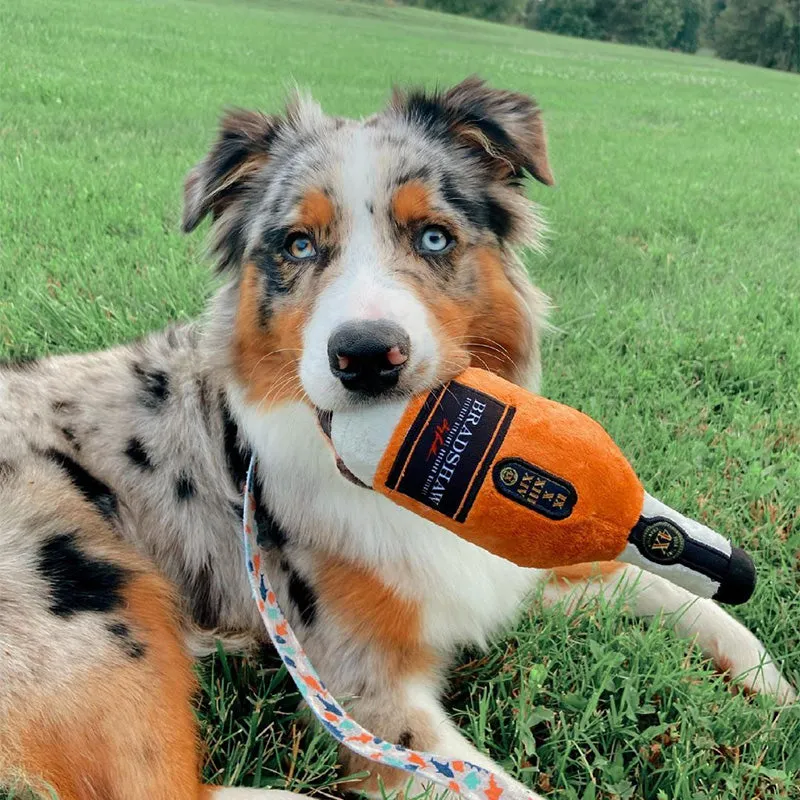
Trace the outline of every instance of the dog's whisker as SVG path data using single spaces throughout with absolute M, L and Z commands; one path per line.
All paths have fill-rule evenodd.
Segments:
M 280 353 L 287 352 L 298 352 L 302 353 L 302 350 L 295 348 L 281 348 L 272 351 L 262 356 L 261 357 L 252 368 L 248 380 L 252 380 L 257 370 L 263 362 Z M 287 363 L 291 364 L 299 361 L 299 359 L 294 359 Z
M 269 390 L 258 403 L 257 408 L 260 411 L 265 407 L 269 408 L 272 401 L 281 395 L 286 388 L 290 387 L 295 381 L 299 382 L 299 377 L 295 371 L 290 374 L 283 377 L 276 376 L 276 379 L 271 386 Z M 295 366 L 299 362 L 295 361 L 289 366 Z
M 257 410 L 260 411 L 271 406 L 273 400 L 278 398 L 283 392 L 287 388 L 292 385 L 292 376 L 287 376 L 287 377 L 271 385 L 269 389 L 262 397 L 257 406 Z

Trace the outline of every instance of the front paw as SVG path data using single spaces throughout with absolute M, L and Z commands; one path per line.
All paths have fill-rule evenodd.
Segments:
M 779 668 L 763 648 L 744 647 L 734 654 L 732 651 L 715 658 L 717 669 L 750 692 L 764 694 L 773 698 L 779 705 L 791 705 L 798 701 L 797 690 L 783 677 Z

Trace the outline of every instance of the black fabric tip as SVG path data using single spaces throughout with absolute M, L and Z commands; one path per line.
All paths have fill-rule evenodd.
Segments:
M 757 580 L 757 575 L 754 563 L 749 554 L 740 548 L 733 547 L 731 554 L 727 573 L 721 582 L 720 587 L 712 599 L 718 602 L 730 605 L 739 605 L 748 601 L 753 595 Z

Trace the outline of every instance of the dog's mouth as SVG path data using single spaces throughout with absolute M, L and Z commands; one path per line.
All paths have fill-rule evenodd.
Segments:
M 340 474 L 346 479 L 357 486 L 368 489 L 370 487 L 353 474 L 347 467 L 334 448 L 331 435 L 331 430 L 333 411 L 316 408 L 315 410 L 320 430 L 328 443 L 334 456 L 336 466 Z

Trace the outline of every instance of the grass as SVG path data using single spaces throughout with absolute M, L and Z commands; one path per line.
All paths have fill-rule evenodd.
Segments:
M 710 522 L 756 555 L 761 577 L 757 597 L 736 613 L 769 645 L 796 683 L 800 678 L 800 166 L 800 80 L 797 76 L 698 57 L 555 37 L 409 9 L 338 2 L 281 3 L 256 0 L 5 0 L 2 10 L 4 72 L 0 129 L 0 354 L 16 356 L 104 347 L 198 313 L 209 290 L 200 237 L 184 239 L 177 233 L 182 175 L 204 152 L 220 108 L 230 104 L 275 109 L 291 81 L 310 86 L 332 112 L 359 116 L 383 102 L 392 81 L 447 84 L 473 72 L 538 97 L 546 113 L 557 189 L 531 188 L 553 225 L 550 255 L 530 258 L 530 272 L 555 301 L 555 331 L 545 346 L 546 392 L 599 418 L 623 447 L 648 487 L 667 502 Z M 570 620 L 559 609 L 534 614 L 487 654 L 467 656 L 455 671 L 448 701 L 463 728 L 503 764 L 553 798 L 687 800 L 800 797 L 800 707 L 776 713 L 769 700 L 732 693 L 695 651 L 689 650 L 662 625 L 623 620 L 612 605 L 596 605 Z M 335 754 L 326 736 L 303 730 L 293 690 L 277 665 L 220 657 L 202 664 L 200 714 L 208 746 L 208 779 L 329 792 L 335 783 Z

